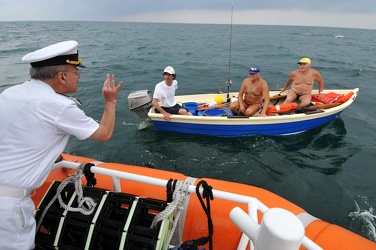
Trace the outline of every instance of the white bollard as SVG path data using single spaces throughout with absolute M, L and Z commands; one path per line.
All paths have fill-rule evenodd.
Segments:
M 236 207 L 231 210 L 230 214 L 230 218 L 234 223 L 236 225 L 254 242 L 256 241 L 256 238 L 259 227 L 259 224 L 255 221 L 246 213 L 240 208 Z
M 256 250 L 298 250 L 300 247 L 305 233 L 304 226 L 296 216 L 287 210 L 279 208 L 271 208 L 264 213 L 261 225 L 259 225 L 246 213 L 238 207 L 235 207 L 230 213 L 230 218 L 253 242 Z

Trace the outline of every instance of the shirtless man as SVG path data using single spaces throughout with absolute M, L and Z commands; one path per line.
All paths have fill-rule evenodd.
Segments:
M 280 89 L 282 93 L 287 89 L 291 82 L 293 82 L 292 86 L 288 93 L 288 94 L 284 103 L 290 103 L 296 100 L 300 100 L 299 108 L 308 106 L 311 102 L 311 90 L 312 92 L 314 81 L 318 82 L 319 87 L 318 98 L 323 98 L 324 81 L 321 75 L 318 71 L 311 68 L 311 62 L 310 58 L 303 58 L 298 62 L 299 66 L 299 69 L 292 71 L 287 81 L 286 82 L 284 87 Z
M 238 96 L 238 100 L 230 104 L 230 108 L 233 113 L 236 114 L 242 113 L 246 116 L 253 116 L 256 112 L 260 112 L 258 116 L 265 117 L 266 115 L 266 111 L 268 107 L 270 102 L 268 85 L 266 81 L 260 77 L 260 67 L 250 67 L 249 72 L 248 78 L 245 78 L 242 83 Z

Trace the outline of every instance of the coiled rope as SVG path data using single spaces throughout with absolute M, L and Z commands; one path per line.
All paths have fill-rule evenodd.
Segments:
M 79 212 L 85 215 L 89 215 L 93 213 L 97 204 L 91 197 L 83 197 L 83 193 L 81 180 L 84 171 L 88 173 L 88 168 L 86 163 L 81 163 L 78 167 L 76 173 L 68 177 L 62 182 L 61 182 L 56 191 L 55 195 L 48 204 L 45 208 L 39 220 L 37 225 L 36 232 L 38 232 L 44 218 L 47 212 L 52 205 L 57 198 L 59 201 L 59 203 L 65 210 L 75 212 Z M 74 183 L 77 196 L 78 207 L 73 208 L 65 204 L 64 203 L 61 197 L 61 193 L 68 183 Z
M 189 190 L 190 183 L 183 181 L 179 181 L 179 180 L 174 182 L 173 200 L 172 201 L 166 208 L 166 209 L 161 212 L 155 216 L 150 227 L 151 228 L 155 227 L 158 222 L 164 219 L 169 217 L 171 214 L 175 212 L 174 216 L 173 225 L 169 236 L 167 240 L 167 242 L 165 246 L 165 250 L 167 250 L 175 230 L 180 217 L 180 215 L 183 209 L 184 209 L 184 205 L 185 201 L 189 196 L 190 195 Z M 168 192 L 167 190 L 168 194 L 169 196 L 169 190 Z M 169 183 L 171 184 L 170 180 Z
M 196 240 L 193 240 L 192 246 L 200 246 L 205 244 L 209 241 L 209 249 L 212 250 L 213 248 L 212 238 L 214 231 L 211 215 L 210 208 L 210 200 L 214 199 L 212 191 L 212 187 L 210 185 L 209 186 L 205 180 L 201 180 L 196 186 L 196 193 L 199 200 L 206 215 L 207 215 L 208 223 L 208 229 L 209 233 L 207 237 L 202 237 Z M 203 190 L 202 198 L 199 191 L 199 190 L 200 186 L 202 186 Z M 207 205 L 205 206 L 203 199 L 205 199 Z
M 167 202 L 172 202 L 167 206 L 165 210 L 155 216 L 152 222 L 151 227 L 152 228 L 160 221 L 168 217 L 175 212 L 174 216 L 173 225 L 164 250 L 167 250 L 175 230 L 180 217 L 181 212 L 184 208 L 185 201 L 189 196 L 189 189 L 190 183 L 182 181 L 175 180 L 174 183 L 171 178 L 166 185 L 167 198 Z M 206 237 L 202 237 L 196 240 L 187 241 L 182 244 L 181 243 L 177 246 L 171 249 L 182 250 L 196 250 L 200 246 L 205 244 L 209 241 L 209 249 L 212 250 L 213 249 L 212 244 L 213 226 L 210 209 L 210 200 L 214 199 L 212 191 L 212 187 L 208 185 L 206 181 L 202 180 L 197 184 L 196 189 L 196 193 L 208 219 L 208 225 L 209 235 Z M 201 198 L 200 191 L 200 185 L 203 189 L 203 193 Z M 206 199 L 206 206 L 203 199 Z
M 176 179 L 174 180 L 171 178 L 170 178 L 166 186 L 166 191 L 167 195 L 166 200 L 168 202 L 172 202 L 173 200 L 173 194 L 175 190 L 177 181 Z
M 210 200 L 214 199 L 212 192 L 212 187 L 208 185 L 206 181 L 202 180 L 197 184 L 196 189 L 196 193 L 208 219 L 208 225 L 209 235 L 206 237 L 202 237 L 198 239 L 194 240 L 187 241 L 171 249 L 172 250 L 199 250 L 198 246 L 205 245 L 208 241 L 209 243 L 209 249 L 212 250 L 213 248 L 212 240 L 213 232 L 213 225 L 210 210 Z M 201 198 L 201 196 L 199 191 L 201 184 L 203 188 L 203 194 Z M 203 198 L 206 199 L 207 206 L 205 206 L 205 204 L 203 200 Z

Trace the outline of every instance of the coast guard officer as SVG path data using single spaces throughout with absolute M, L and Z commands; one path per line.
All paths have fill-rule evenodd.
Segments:
M 107 74 L 102 91 L 105 103 L 102 119 L 99 124 L 78 108 L 74 100 L 68 98 L 65 94 L 75 92 L 80 76 L 77 67 L 84 67 L 78 57 L 77 41 L 66 41 L 57 43 L 25 55 L 21 60 L 31 64 L 30 72 L 31 80 L 4 90 L 0 95 L 0 249 L 34 249 L 35 231 L 36 226 L 33 214 L 35 208 L 30 196 L 33 190 L 41 186 L 48 175 L 55 161 L 64 150 L 70 136 L 73 135 L 81 140 L 88 139 L 106 142 L 111 138 L 114 128 L 117 97 L 123 83 L 121 81 L 116 87 L 114 75 Z

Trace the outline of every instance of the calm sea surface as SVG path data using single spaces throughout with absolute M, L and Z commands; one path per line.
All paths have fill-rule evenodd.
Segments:
M 82 70 L 78 92 L 73 94 L 83 102 L 82 110 L 99 121 L 103 110 L 102 86 L 106 73 L 115 73 L 118 80 L 126 81 L 119 96 L 115 134 L 109 143 L 103 143 L 71 139 L 66 149 L 66 153 L 85 156 L 104 161 L 124 163 L 180 172 L 191 177 L 208 177 L 249 184 L 267 189 L 299 205 L 312 215 L 329 222 L 338 224 L 376 242 L 376 205 L 376 111 L 375 107 L 376 77 L 376 30 L 306 27 L 234 25 L 230 40 L 230 25 L 167 24 L 133 23 L 78 22 L 0 22 L 0 90 L 29 79 L 28 72 L 29 65 L 21 63 L 21 57 L 27 53 L 56 42 L 73 39 L 79 42 L 80 57 L 88 68 Z M 320 71 L 325 79 L 325 89 L 360 88 L 360 92 L 355 102 L 337 119 L 326 125 L 311 131 L 296 135 L 276 137 L 257 136 L 247 137 L 221 138 L 159 132 L 149 129 L 138 131 L 139 121 L 134 113 L 129 111 L 127 97 L 131 91 L 146 89 L 153 91 L 155 84 L 162 80 L 162 70 L 169 65 L 175 68 L 179 85 L 178 94 L 210 93 L 220 91 L 226 92 L 230 66 L 230 75 L 233 82 L 230 91 L 239 91 L 241 82 L 247 75 L 247 68 L 252 65 L 260 65 L 262 77 L 269 83 L 270 89 L 282 88 L 290 72 L 297 68 L 296 62 L 303 56 L 312 57 L 312 67 Z

